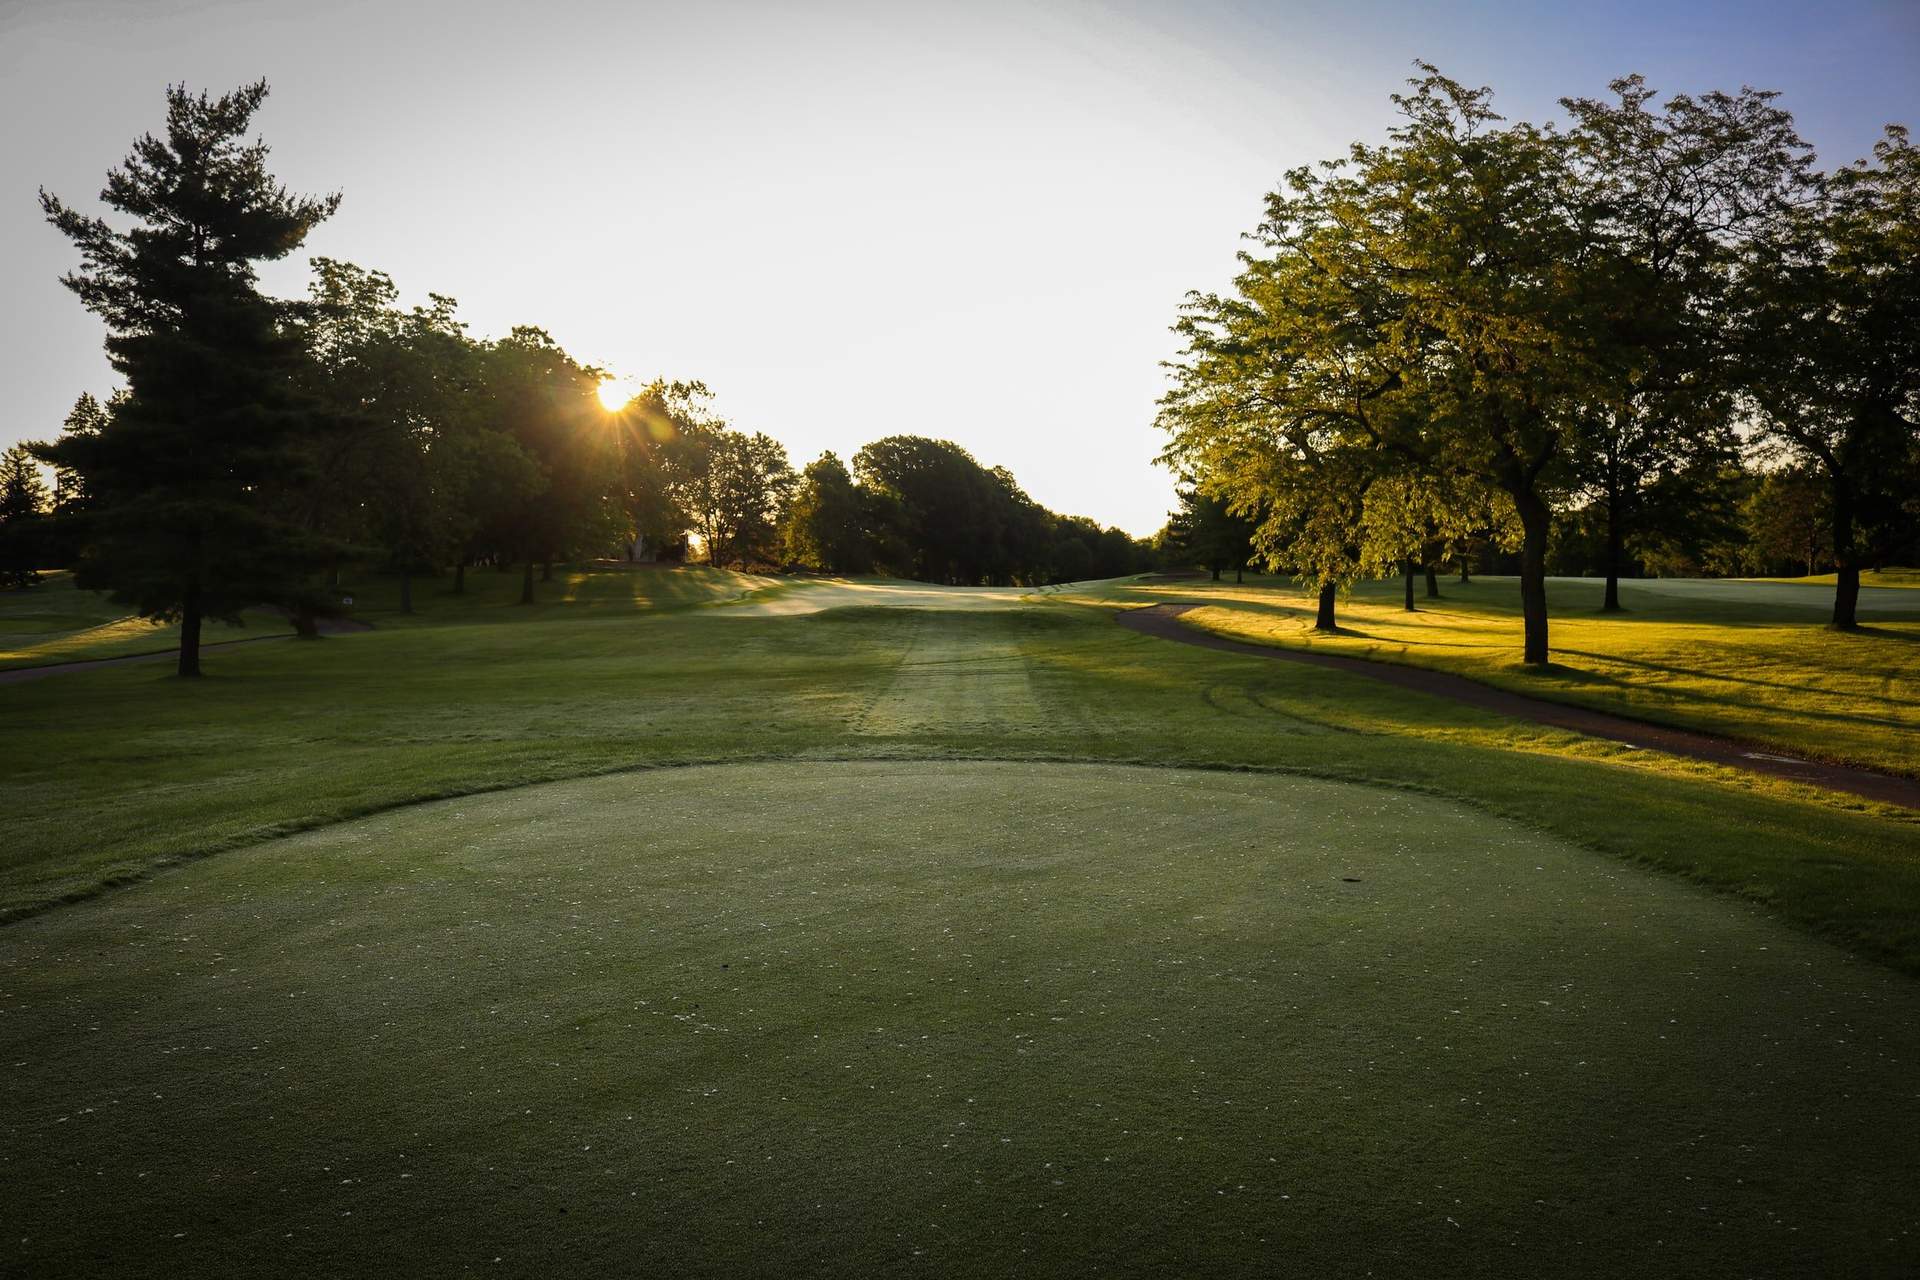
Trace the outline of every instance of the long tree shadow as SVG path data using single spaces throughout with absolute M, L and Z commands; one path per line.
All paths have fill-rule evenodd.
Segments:
M 1256 613 L 1302 623 L 1298 637 L 1309 642 L 1316 638 L 1338 638 L 1372 640 L 1382 643 L 1396 643 L 1383 636 L 1340 625 L 1329 631 L 1310 626 L 1310 620 L 1317 614 L 1317 606 L 1313 601 L 1294 605 L 1287 602 L 1259 602 L 1234 599 L 1215 601 L 1191 599 L 1160 603 L 1185 609 L 1218 608 L 1244 613 Z M 1263 644 L 1258 638 L 1218 633 L 1220 638 L 1253 644 Z
M 1654 686 L 1599 672 L 1581 672 L 1581 683 L 1607 686 L 1628 693 L 1657 693 L 1666 695 L 1672 705 L 1710 704 L 1750 711 L 1782 711 L 1781 707 L 1767 702 L 1715 694 L 1667 685 Z M 1825 721 L 1846 725 L 1870 724 L 1895 729 L 1913 729 L 1912 721 L 1890 717 L 1795 707 L 1792 713 L 1797 719 Z M 1644 663 L 1633 663 L 1700 679 L 1708 674 L 1691 669 Z M 1861 693 L 1854 696 L 1903 708 L 1916 707 L 1920 704 Z M 1766 682 L 1736 681 L 1761 687 L 1795 691 L 1798 686 Z M 1556 664 L 1540 673 L 1550 675 L 1556 672 Z M 1537 669 L 1527 668 L 1530 674 Z
M 1879 640 L 1893 640 L 1908 644 L 1920 644 L 1920 631 L 1908 631 L 1892 630 L 1885 627 L 1868 624 L 1862 624 L 1844 633 Z
M 1631 667 L 1694 679 L 1748 686 L 1797 694 L 1806 692 L 1806 686 L 1800 683 L 1729 674 L 1693 667 L 1687 667 L 1616 655 L 1564 648 L 1558 652 L 1582 657 L 1606 664 Z M 1903 708 L 1920 708 L 1920 702 L 1879 694 L 1861 692 L 1847 695 L 1865 701 L 1872 701 Z M 1560 668 L 1570 673 L 1581 673 L 1594 680 L 1641 688 L 1649 687 L 1579 668 Z M 1841 715 L 1836 718 L 1846 719 L 1852 717 Z M 1803 714 L 1823 714 L 1815 711 Z

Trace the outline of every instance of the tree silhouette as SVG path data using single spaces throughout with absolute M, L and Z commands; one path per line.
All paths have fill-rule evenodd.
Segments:
M 52 462 L 77 474 L 88 496 L 76 580 L 81 586 L 105 589 L 149 618 L 180 620 L 179 675 L 197 677 L 203 618 L 234 619 L 249 605 L 293 602 L 327 553 L 327 544 L 290 518 L 275 494 L 295 479 L 296 443 L 327 424 L 298 388 L 305 355 L 286 306 L 256 288 L 255 263 L 287 256 L 337 206 L 338 196 L 294 197 L 267 172 L 267 146 L 245 136 L 269 89 L 263 80 L 215 98 L 170 87 L 164 135 L 140 137 L 124 164 L 110 173 L 101 199 L 136 224 L 124 232 L 40 192 L 45 216 L 81 250 L 83 263 L 62 281 L 108 325 L 108 357 L 127 383 L 127 393 L 98 431 L 66 434 L 45 451 Z

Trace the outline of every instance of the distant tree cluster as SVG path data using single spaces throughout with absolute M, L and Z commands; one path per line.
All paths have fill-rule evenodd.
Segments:
M 1566 98 L 1567 128 L 1504 121 L 1486 89 L 1468 89 L 1424 65 L 1383 145 L 1355 144 L 1342 159 L 1293 171 L 1268 201 L 1231 293 L 1192 295 L 1177 327 L 1186 344 L 1159 418 L 1170 439 L 1163 457 L 1201 498 L 1250 523 L 1250 554 L 1321 589 L 1320 625 L 1334 627 L 1337 591 L 1363 575 L 1404 572 L 1410 609 L 1416 574 L 1495 553 L 1518 551 L 1526 662 L 1549 661 L 1546 577 L 1551 567 L 1605 573 L 1610 611 L 1625 569 L 1745 572 L 1836 567 L 1835 625 L 1854 626 L 1860 568 L 1914 553 L 1920 450 L 1920 160 L 1903 129 L 1890 127 L 1871 158 L 1823 175 L 1771 92 L 1680 94 L 1659 103 L 1638 76 L 1615 81 L 1610 100 Z
M 830 452 L 807 467 L 788 512 L 783 534 L 787 555 L 797 565 L 832 573 L 880 573 L 956 585 L 1028 585 L 1125 575 L 1148 565 L 1150 551 L 1123 531 L 1080 517 L 1059 515 L 1031 500 L 1005 468 L 984 468 L 968 451 L 949 441 L 900 434 L 871 443 L 854 455 L 852 470 Z
M 63 282 L 106 323 L 108 357 L 126 384 L 107 403 L 82 395 L 55 440 L 11 449 L 0 462 L 0 583 L 30 585 L 38 565 L 72 565 L 79 586 L 106 591 L 150 618 L 181 622 L 180 674 L 198 675 L 201 625 L 260 605 L 278 608 L 307 636 L 339 605 L 342 564 L 372 561 L 399 576 L 401 610 L 413 610 L 415 576 L 451 570 L 457 593 L 471 564 L 519 565 L 527 604 L 556 561 L 623 550 L 629 557 L 680 558 L 694 544 L 712 565 L 796 566 L 837 573 L 887 572 L 945 582 L 1025 583 L 1135 568 L 1142 551 L 1126 534 L 1039 508 L 1004 470 L 985 470 L 954 444 L 902 436 L 871 444 L 854 457 L 854 476 L 830 453 L 797 475 L 776 439 L 730 428 L 700 383 L 654 383 L 611 412 L 599 401 L 604 372 L 574 359 L 543 330 L 528 325 L 492 341 L 469 334 L 448 296 L 407 308 L 386 273 L 317 257 L 309 297 L 279 301 L 259 291 L 256 264 L 289 256 L 338 205 L 339 196 L 296 197 L 275 181 L 249 125 L 269 91 L 262 81 L 218 97 L 170 88 L 165 131 L 140 138 L 101 196 L 134 225 L 124 230 L 41 192 L 46 217 L 80 249 L 82 262 Z

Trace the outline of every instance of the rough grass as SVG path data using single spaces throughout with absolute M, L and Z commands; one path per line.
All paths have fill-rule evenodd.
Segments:
M 1185 615 L 1189 624 L 1235 638 L 1438 668 L 1535 696 L 1719 734 L 1793 753 L 1909 774 L 1920 772 L 1920 594 L 1885 588 L 1863 593 L 1863 629 L 1847 634 L 1823 627 L 1831 591 L 1794 584 L 1717 581 L 1622 582 L 1623 614 L 1602 615 L 1600 582 L 1557 578 L 1550 583 L 1553 665 L 1543 672 L 1520 665 L 1519 595 L 1513 579 L 1443 580 L 1441 600 L 1429 600 L 1418 585 L 1415 613 L 1404 611 L 1400 581 L 1363 583 L 1341 604 L 1339 635 L 1313 632 L 1314 599 L 1286 579 L 1252 578 L 1243 585 L 1205 581 L 1121 584 L 1078 592 L 1075 598 L 1112 604 L 1194 599 L 1209 606 Z
M 36 1275 L 674 1274 L 1183 1275 L 1893 1275 L 1920 1256 L 1911 1174 L 1920 988 L 1710 894 L 1453 804 L 1403 793 L 1250 773 L 952 762 L 768 764 L 627 774 L 418 807 L 244 850 L 0 932 L 8 1069 L 0 1081 L 9 1268 Z M 975 671 L 982 722 L 1021 718 L 1047 691 Z M 904 728 L 950 701 L 935 677 L 887 693 Z M 929 669 L 954 655 L 914 642 Z

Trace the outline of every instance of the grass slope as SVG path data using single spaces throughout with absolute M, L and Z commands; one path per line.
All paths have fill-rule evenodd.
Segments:
M 606 561 L 592 566 L 555 566 L 553 581 L 537 583 L 534 607 L 519 606 L 521 575 L 487 570 L 470 571 L 463 595 L 451 594 L 452 578 L 422 578 L 415 583 L 415 614 L 400 614 L 398 579 L 377 575 L 352 576 L 340 589 L 347 615 L 384 627 L 523 620 L 564 607 L 570 612 L 660 610 L 720 603 L 773 588 L 777 579 L 694 566 L 627 565 Z M 145 620 L 96 593 L 75 589 L 69 573 L 55 571 L 32 589 L 0 591 L 0 670 L 168 651 L 178 645 L 178 627 Z M 290 632 L 283 618 L 255 611 L 246 615 L 249 626 L 236 627 L 210 621 L 204 635 L 208 646 Z
M 1459 806 L 1415 795 L 1273 776 L 1106 767 L 941 763 L 747 765 L 609 777 L 424 806 L 257 847 L 0 932 L 8 1066 L 0 1085 L 9 1265 L 34 1275 L 678 1274 L 1172 1275 L 1896 1275 L 1920 1257 L 1920 1216 L 1910 1191 L 1920 988 L 1717 898 Z M 976 724 L 1020 719 L 1048 700 L 1047 678 L 982 667 L 944 685 L 953 647 L 920 635 L 917 663 L 862 713 L 915 732 L 965 706 Z
M 1518 589 L 1511 578 L 1444 583 L 1438 601 L 1417 594 L 1418 612 L 1405 612 L 1399 581 L 1362 583 L 1341 606 L 1339 635 L 1314 633 L 1314 599 L 1286 579 L 1258 578 L 1239 586 L 1202 580 L 1121 584 L 1078 592 L 1075 598 L 1107 604 L 1197 600 L 1209 606 L 1185 615 L 1190 624 L 1234 638 L 1437 668 L 1526 694 L 1737 738 L 1794 753 L 1914 775 L 1920 764 L 1920 594 L 1883 588 L 1865 594 L 1862 631 L 1842 634 L 1823 627 L 1831 592 L 1807 586 L 1722 581 L 1621 583 L 1625 614 L 1600 615 L 1601 582 L 1561 578 L 1551 581 L 1553 665 L 1543 672 L 1521 665 Z
M 76 589 L 68 572 L 48 572 L 37 586 L 0 591 L 0 670 L 162 651 L 178 644 L 178 628 L 149 622 L 108 601 L 103 595 Z M 259 632 L 210 623 L 205 636 L 208 645 L 245 637 Z

